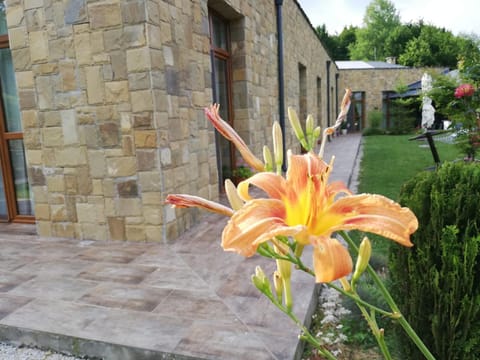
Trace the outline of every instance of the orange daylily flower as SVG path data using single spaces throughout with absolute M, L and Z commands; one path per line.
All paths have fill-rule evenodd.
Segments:
M 349 274 L 352 270 L 352 261 L 347 249 L 343 247 L 337 239 L 330 237 L 334 231 L 356 229 L 377 234 L 391 239 L 405 246 L 412 246 L 410 235 L 418 228 L 418 222 L 414 214 L 407 208 L 403 208 L 398 204 L 383 196 L 366 194 L 352 195 L 342 182 L 327 183 L 333 164 L 328 165 L 319 157 L 312 153 L 301 155 L 293 155 L 289 152 L 289 166 L 286 178 L 276 174 L 266 172 L 258 173 L 238 185 L 239 195 L 248 202 L 233 214 L 222 234 L 222 245 L 225 250 L 237 252 L 245 256 L 253 256 L 260 244 L 279 236 L 290 236 L 303 245 L 311 244 L 314 248 L 313 258 L 316 282 L 329 282 Z M 251 199 L 248 191 L 250 184 L 263 190 L 270 198 Z

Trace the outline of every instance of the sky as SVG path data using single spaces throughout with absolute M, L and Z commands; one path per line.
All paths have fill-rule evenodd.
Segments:
M 402 23 L 415 22 L 423 18 L 425 23 L 444 28 L 451 31 L 456 35 L 463 33 L 480 35 L 480 0 L 390 0 L 394 5 L 401 18 Z M 341 33 L 344 27 L 349 25 L 362 26 L 363 18 L 366 8 L 372 0 L 297 0 L 307 15 L 314 27 L 325 24 L 329 34 Z

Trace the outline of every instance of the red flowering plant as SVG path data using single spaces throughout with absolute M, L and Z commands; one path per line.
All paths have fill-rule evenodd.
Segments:
M 437 111 L 447 116 L 452 122 L 453 128 L 458 129 L 455 142 L 456 144 L 466 156 L 465 160 L 474 160 L 476 153 L 480 147 L 480 134 L 479 136 L 480 125 L 480 64 L 471 63 L 467 65 L 460 61 L 458 69 L 458 78 L 453 77 L 443 76 L 436 79 L 431 95 L 436 104 Z

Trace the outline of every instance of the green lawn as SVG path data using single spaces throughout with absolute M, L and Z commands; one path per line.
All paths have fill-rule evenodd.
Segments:
M 384 195 L 397 201 L 400 190 L 402 184 L 419 172 L 424 171 L 426 168 L 434 166 L 434 161 L 429 147 L 426 141 L 408 140 L 414 135 L 389 136 L 391 135 L 379 135 L 375 136 L 367 136 L 363 138 L 363 155 L 360 168 L 358 193 L 375 193 Z M 461 155 L 458 150 L 454 145 L 438 141 L 435 144 L 441 161 L 449 161 L 457 159 Z

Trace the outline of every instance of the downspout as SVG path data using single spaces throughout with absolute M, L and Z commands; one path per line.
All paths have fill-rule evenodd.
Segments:
M 330 101 L 331 103 L 330 94 L 330 69 L 331 61 L 329 60 L 327 60 L 326 65 L 327 79 L 326 79 L 327 99 L 327 127 L 330 127 L 331 125 L 331 113 L 330 115 L 331 110 Z
M 278 70 L 278 86 L 279 108 L 279 121 L 280 127 L 282 131 L 282 150 L 284 155 L 283 157 L 282 170 L 286 172 L 286 166 L 285 157 L 286 152 L 285 135 L 285 106 L 284 83 L 284 73 L 283 50 L 283 35 L 282 14 L 282 10 L 283 0 L 275 0 L 276 15 L 277 25 L 277 36 Z
M 338 99 L 339 99 L 338 95 L 338 87 L 339 73 L 336 73 L 335 76 L 335 100 L 336 116 L 338 117 L 339 112 Z

